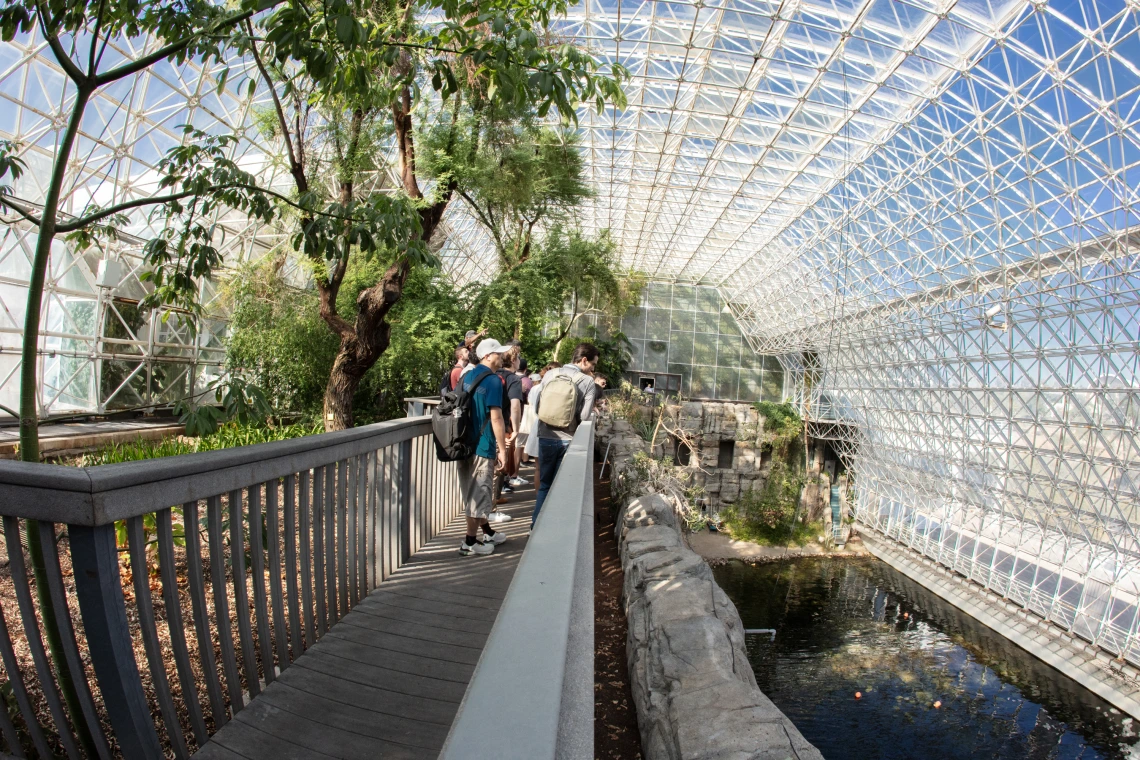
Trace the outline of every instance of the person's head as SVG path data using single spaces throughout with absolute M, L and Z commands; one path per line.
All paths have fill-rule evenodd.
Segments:
M 577 345 L 573 353 L 572 363 L 578 366 L 582 371 L 593 374 L 599 359 L 599 351 L 592 343 L 584 342 Z
M 455 359 L 457 364 L 466 364 L 469 360 L 469 356 L 468 349 L 464 345 L 455 349 Z
M 606 388 L 608 383 L 607 378 L 603 375 L 594 375 L 594 381 L 597 386 L 602 389 Z
M 523 357 L 520 356 L 517 368 L 518 373 L 527 374 L 528 365 L 527 360 Z
M 545 366 L 541 369 L 539 373 L 540 377 L 544 377 L 546 373 L 554 369 L 556 369 L 562 366 L 560 362 L 550 362 Z
M 505 349 L 497 340 L 490 338 L 486 338 L 479 343 L 476 352 L 477 357 L 480 363 L 494 371 L 501 369 L 503 365 L 503 356 Z
M 521 350 L 518 345 L 509 344 L 504 348 L 503 357 L 503 366 L 513 371 L 517 368 L 518 363 L 520 360 Z

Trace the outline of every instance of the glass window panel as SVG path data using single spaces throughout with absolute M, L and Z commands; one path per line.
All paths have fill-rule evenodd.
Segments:
M 739 326 L 734 317 L 730 314 L 720 313 L 720 333 L 727 335 L 741 335 Z
M 730 400 L 734 400 L 738 398 L 739 369 L 721 367 L 717 369 L 716 380 L 716 398 Z
M 752 401 L 761 400 L 761 379 L 759 375 L 749 372 L 741 372 L 740 378 L 739 393 L 741 400 Z
M 630 340 L 630 362 L 628 366 L 631 370 L 643 368 L 645 344 L 643 340 Z
M 669 351 L 669 362 L 675 364 L 693 364 L 694 339 L 694 333 L 672 332 L 671 337 Z
M 718 315 L 714 312 L 713 313 L 703 312 L 696 312 L 695 329 L 698 332 L 715 333 L 718 331 L 719 323 Z
M 672 330 L 677 331 L 686 331 L 691 332 L 694 328 L 695 312 L 689 311 L 680 311 L 674 310 L 672 313 Z
M 646 310 L 639 307 L 632 307 L 622 319 L 621 328 L 624 333 L 631 339 L 641 339 L 645 337 L 646 315 Z
M 157 362 L 152 366 L 152 390 L 158 403 L 173 403 L 187 395 L 189 387 L 191 366 L 187 363 Z
M 666 371 L 667 365 L 667 355 L 668 345 L 666 341 L 647 341 L 643 369 L 650 372 L 662 372 Z
M 667 284 L 655 283 L 648 286 L 648 303 L 651 308 L 658 308 L 669 309 L 671 305 L 671 286 Z
M 695 289 L 691 286 L 673 285 L 672 309 L 677 310 L 693 310 L 696 305 Z
M 716 375 L 715 368 L 710 366 L 694 366 L 692 370 L 690 395 L 697 398 L 712 398 L 715 394 L 715 381 Z
M 739 340 L 735 340 L 731 337 L 721 336 L 718 345 L 718 353 L 717 364 L 721 367 L 740 367 L 741 349 Z
M 721 302 L 718 294 L 715 288 L 698 288 L 697 293 L 697 308 L 707 313 L 719 314 L 721 307 Z
M 668 339 L 671 319 L 669 310 L 660 309 L 651 309 L 647 311 L 645 335 L 645 339 L 663 341 Z
M 775 402 L 777 403 L 783 401 L 783 376 L 782 372 L 778 373 L 772 372 L 765 372 L 762 377 L 761 400 Z
M 763 367 L 766 372 L 775 372 L 782 373 L 782 367 L 777 356 L 767 355 L 763 357 Z
M 145 366 L 138 361 L 103 361 L 100 382 L 100 396 L 107 409 L 124 409 L 142 405 L 146 396 L 147 376 Z
M 670 364 L 668 371 L 672 374 L 680 375 L 681 379 L 681 393 L 690 394 L 690 381 L 692 368 L 691 365 Z
M 695 364 L 716 365 L 717 345 L 716 336 L 708 334 L 697 334 L 695 342 L 694 358 L 693 360 Z

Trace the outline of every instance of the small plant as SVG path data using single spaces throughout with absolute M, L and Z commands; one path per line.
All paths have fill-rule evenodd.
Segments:
M 223 421 L 230 421 L 245 425 L 264 422 L 273 412 L 272 406 L 261 389 L 239 377 L 231 377 L 227 383 L 216 385 L 214 396 L 216 401 L 222 407 L 206 404 L 198 404 L 192 399 L 182 399 L 176 404 L 175 413 L 179 415 L 179 422 L 185 426 L 187 436 L 207 436 L 216 432 Z

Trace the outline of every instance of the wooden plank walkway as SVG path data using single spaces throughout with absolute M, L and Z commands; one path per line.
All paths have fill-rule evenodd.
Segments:
M 464 534 L 464 519 L 458 518 L 378 587 L 223 728 L 194 757 L 206 760 L 285 760 L 308 758 L 368 759 L 438 757 L 525 546 L 535 492 L 528 483 L 501 508 L 515 518 L 503 528 L 509 539 L 490 556 L 460 556 L 457 550 Z M 523 478 L 532 479 L 534 468 L 524 467 Z

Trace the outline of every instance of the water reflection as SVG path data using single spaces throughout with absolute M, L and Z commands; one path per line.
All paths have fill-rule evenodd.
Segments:
M 746 628 L 776 628 L 775 641 L 764 635 L 748 636 L 749 657 L 761 688 L 829 760 L 880 758 L 1036 758 L 1056 760 L 1140 757 L 1131 721 L 1100 699 L 878 560 L 804 559 L 757 567 L 735 563 L 715 569 L 717 579 L 738 607 Z

